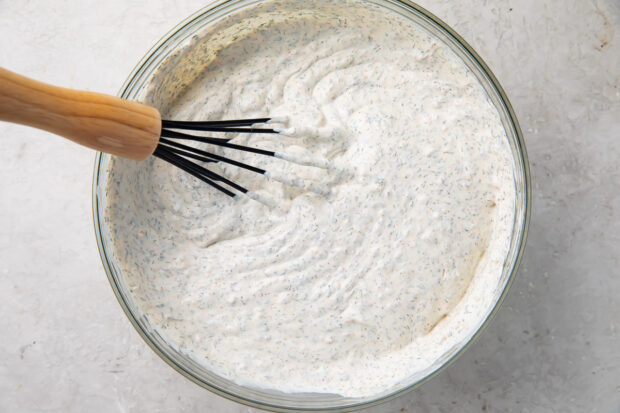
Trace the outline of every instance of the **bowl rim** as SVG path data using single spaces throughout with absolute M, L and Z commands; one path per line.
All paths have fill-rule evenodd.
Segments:
M 496 91 L 507 113 L 515 135 L 515 142 L 520 158 L 523 175 L 524 202 L 522 227 L 513 265 L 502 291 L 492 308 L 477 330 L 461 348 L 456 351 L 436 369 L 418 381 L 372 400 L 330 408 L 281 406 L 256 400 L 227 391 L 204 381 L 193 375 L 166 355 L 150 337 L 138 322 L 121 293 L 120 288 L 112 274 L 108 254 L 103 244 L 97 192 L 101 170 L 102 152 L 97 152 L 95 157 L 92 187 L 92 208 L 94 232 L 101 260 L 109 282 L 120 305 L 132 325 L 149 347 L 165 362 L 184 377 L 217 395 L 248 406 L 280 412 L 291 412 L 308 411 L 337 412 L 350 411 L 370 407 L 389 401 L 417 388 L 442 372 L 470 347 L 486 329 L 504 301 L 518 271 L 526 245 L 531 213 L 531 180 L 529 162 L 522 132 L 514 110 L 504 90 L 490 68 L 469 44 L 457 32 L 428 10 L 409 0 L 384 0 L 404 7 L 426 19 L 440 29 L 461 47 L 475 62 L 488 78 L 490 84 Z M 181 32 L 206 15 L 214 14 L 229 4 L 233 4 L 244 0 L 216 0 L 187 17 L 171 29 L 152 46 L 130 73 L 118 92 L 119 97 L 125 98 L 144 74 L 147 67 L 158 63 L 162 58 L 157 58 L 159 50 L 175 38 Z

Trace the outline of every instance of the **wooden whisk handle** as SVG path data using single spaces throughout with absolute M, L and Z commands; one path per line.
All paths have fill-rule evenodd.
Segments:
M 115 155 L 137 160 L 143 160 L 153 153 L 160 138 L 161 126 L 161 117 L 157 109 L 146 105 L 103 94 L 62 88 L 42 83 L 0 68 L 0 120 L 26 125 L 52 132 L 85 146 Z

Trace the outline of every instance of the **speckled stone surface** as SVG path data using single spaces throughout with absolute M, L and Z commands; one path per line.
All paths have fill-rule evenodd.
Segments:
M 617 0 L 419 1 L 450 24 L 482 55 L 505 87 L 520 120 L 529 150 L 533 183 L 533 207 L 529 241 L 521 270 L 500 312 L 478 341 L 453 365 L 417 390 L 366 412 L 620 412 L 620 112 L 620 4 Z M 0 412 L 240 412 L 257 411 L 217 397 L 184 379 L 157 357 L 138 336 L 124 316 L 110 288 L 100 262 L 92 228 L 90 197 L 93 153 L 49 134 L 0 122 L 0 385 Z M 198 0 L 106 1 L 0 1 L 0 66 L 59 85 L 115 93 L 146 50 L 175 24 L 206 3 Z

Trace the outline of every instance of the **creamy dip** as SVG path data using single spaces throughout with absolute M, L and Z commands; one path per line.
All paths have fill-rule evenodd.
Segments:
M 160 68 L 142 98 L 171 119 L 210 120 L 286 115 L 282 125 L 286 135 L 237 135 L 232 142 L 277 151 L 315 161 L 318 168 L 231 150 L 210 149 L 270 171 L 279 181 L 223 164 L 207 165 L 264 198 L 271 207 L 246 197 L 231 198 L 156 158 L 141 163 L 113 158 L 109 171 L 106 217 L 125 282 L 144 317 L 168 343 L 204 367 L 236 383 L 290 392 L 325 392 L 357 397 L 373 395 L 427 373 L 469 339 L 487 316 L 504 284 L 500 282 L 513 228 L 515 196 L 512 155 L 498 112 L 475 76 L 449 47 L 415 24 L 390 11 L 361 2 L 271 1 L 233 14 L 198 36 Z M 290 178 L 295 186 L 280 182 Z

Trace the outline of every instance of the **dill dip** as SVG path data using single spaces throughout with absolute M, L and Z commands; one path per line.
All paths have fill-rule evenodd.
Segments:
M 359 1 L 270 1 L 237 11 L 198 35 L 160 67 L 140 99 L 159 108 L 167 119 L 212 120 L 280 116 L 281 135 L 230 135 L 235 143 L 281 152 L 314 162 L 314 167 L 201 144 L 215 152 L 271 171 L 270 178 L 224 164 L 208 164 L 210 168 L 253 191 L 264 203 L 245 197 L 231 198 L 156 158 L 141 163 L 113 158 L 109 169 L 107 220 L 124 279 L 140 312 L 168 343 L 209 370 L 239 384 L 288 392 L 321 392 L 360 397 L 381 393 L 425 372 L 476 331 L 493 306 L 510 242 L 515 211 L 515 189 L 512 154 L 499 115 L 477 78 L 450 48 L 420 27 L 390 11 Z

